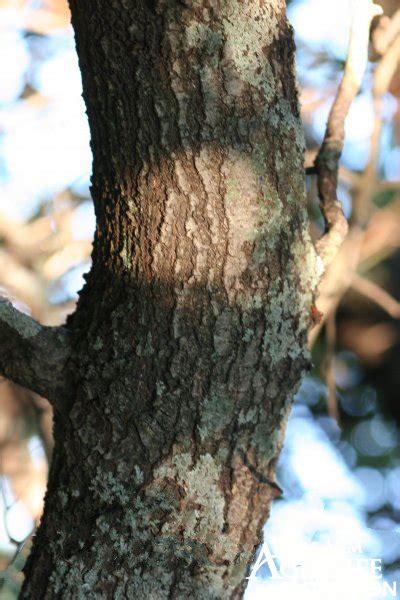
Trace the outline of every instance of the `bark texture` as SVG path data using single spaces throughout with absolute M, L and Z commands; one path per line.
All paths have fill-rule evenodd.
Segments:
M 316 257 L 308 235 L 304 193 L 303 140 L 293 68 L 294 46 L 283 0 L 180 0 L 70 0 L 94 154 L 92 193 L 97 218 L 92 265 L 76 311 L 67 324 L 72 344 L 68 371 L 75 395 L 61 394 L 55 412 L 55 446 L 44 513 L 25 572 L 24 598 L 83 598 L 210 599 L 242 597 L 246 576 L 276 489 L 270 484 L 293 394 L 309 361 L 306 340 L 312 297 L 318 274 Z
M 27 315 L 20 312 L 4 299 L 0 299 L 0 374 L 24 386 L 37 393 L 47 397 L 51 402 L 55 402 L 61 397 L 66 398 L 73 393 L 71 386 L 71 379 L 67 372 L 66 366 L 70 352 L 68 331 L 63 327 L 49 327 L 43 326 Z

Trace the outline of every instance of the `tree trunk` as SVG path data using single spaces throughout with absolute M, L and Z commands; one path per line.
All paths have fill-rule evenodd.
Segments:
M 309 361 L 306 342 L 311 302 L 317 278 L 317 260 L 309 238 L 304 192 L 303 141 L 293 67 L 294 44 L 283 0 L 156 0 L 70 1 L 90 126 L 93 157 L 92 193 L 97 220 L 91 267 L 75 313 L 66 324 L 71 341 L 65 392 L 55 399 L 55 446 L 43 516 L 26 567 L 22 599 L 83 598 L 208 599 L 240 598 L 275 488 L 273 472 L 293 394 Z

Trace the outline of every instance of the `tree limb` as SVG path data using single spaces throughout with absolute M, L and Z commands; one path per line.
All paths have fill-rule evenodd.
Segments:
M 315 162 L 321 211 L 325 221 L 325 233 L 317 243 L 317 251 L 327 268 L 348 233 L 348 223 L 343 213 L 341 204 L 337 197 L 337 191 L 339 160 L 343 149 L 345 132 L 344 127 L 345 120 L 352 102 L 359 90 L 367 62 L 368 53 L 369 30 L 372 17 L 381 12 L 381 8 L 373 4 L 372 0 L 355 0 L 349 48 L 342 80 L 329 115 L 324 139 Z
M 55 405 L 68 394 L 65 367 L 70 348 L 68 331 L 63 327 L 49 327 L 43 326 L 29 316 L 22 313 L 15 308 L 6 300 L 0 298 L 0 374 L 21 385 L 45 397 Z
M 358 275 L 359 274 L 354 274 L 351 285 L 356 291 L 373 301 L 395 319 L 400 319 L 400 303 L 387 292 L 374 282 Z

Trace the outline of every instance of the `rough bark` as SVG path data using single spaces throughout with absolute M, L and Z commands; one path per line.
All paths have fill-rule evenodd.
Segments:
M 59 403 L 55 413 L 55 444 L 44 514 L 26 568 L 22 598 L 240 598 L 248 568 L 257 546 L 275 488 L 272 483 L 274 467 L 294 391 L 308 362 L 306 337 L 313 291 L 317 280 L 317 260 L 308 236 L 303 177 L 303 140 L 293 68 L 294 45 L 283 0 L 240 1 L 116 0 L 108 2 L 70 0 L 91 134 L 93 157 L 92 193 L 97 219 L 92 266 L 75 313 L 67 324 L 73 342 L 68 371 L 76 393 Z
M 0 374 L 46 397 L 53 403 L 58 402 L 62 398 L 67 398 L 72 392 L 66 366 L 69 355 L 69 335 L 67 329 L 63 327 L 49 327 L 43 326 L 27 315 L 20 312 L 4 299 L 0 299 Z

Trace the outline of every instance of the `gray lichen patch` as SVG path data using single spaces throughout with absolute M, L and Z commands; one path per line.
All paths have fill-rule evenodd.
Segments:
M 257 200 L 260 193 L 259 173 L 255 172 L 253 160 L 242 156 L 240 152 L 231 150 L 229 155 L 229 159 L 225 161 L 223 167 L 226 189 L 225 201 L 226 215 L 229 226 L 229 253 L 225 268 L 225 285 L 227 293 L 231 300 L 244 286 L 240 284 L 241 275 L 248 267 L 248 255 L 245 250 L 245 243 L 252 244 L 257 236 L 260 220 L 260 212 Z
M 141 497 L 137 496 L 122 511 L 108 510 L 99 515 L 88 547 L 83 539 L 72 550 L 67 561 L 58 557 L 60 550 L 67 542 L 65 536 L 49 548 L 55 561 L 50 583 L 54 592 L 77 598 L 95 598 L 107 585 L 107 581 L 113 582 L 113 598 L 168 598 L 173 580 L 177 587 L 177 593 L 184 595 L 190 591 L 195 599 L 221 598 L 233 588 L 246 566 L 244 555 L 232 569 L 237 576 L 226 580 L 227 563 L 235 556 L 235 548 L 223 533 L 224 517 L 224 498 L 219 485 L 221 470 L 217 459 L 208 454 L 201 455 L 195 462 L 189 453 L 181 453 L 177 447 L 174 456 L 157 469 L 153 482 Z M 117 564 L 111 575 L 104 571 L 104 566 L 111 559 Z M 194 568 L 197 574 L 195 578 L 191 575 Z M 169 568 L 174 563 L 175 573 Z
M 218 56 L 223 44 L 223 35 L 219 32 L 212 29 L 205 23 L 198 21 L 192 21 L 186 29 L 186 46 L 185 50 L 195 49 L 201 55 L 206 55 L 208 59 L 208 67 L 216 68 L 218 65 Z
M 96 474 L 91 483 L 90 488 L 96 499 L 100 500 L 100 502 L 111 506 L 113 503 L 117 502 L 123 505 L 129 501 L 129 496 L 127 488 L 115 474 L 99 467 L 98 468 Z
M 174 520 L 169 520 L 162 528 L 163 535 L 169 536 L 181 531 L 185 540 L 197 540 L 197 542 L 213 545 L 216 536 L 223 538 L 222 532 L 224 524 L 224 507 L 225 503 L 224 496 L 218 483 L 221 475 L 221 464 L 209 454 L 202 455 L 193 465 L 191 454 L 175 454 L 170 464 L 159 467 L 155 474 L 157 479 L 170 478 L 177 481 L 184 491 L 184 496 L 181 503 L 179 512 Z
M 237 314 L 233 310 L 225 309 L 220 313 L 215 321 L 213 339 L 216 356 L 226 356 L 232 353 L 233 346 L 235 343 L 235 333 L 239 324 Z
M 231 0 L 227 5 L 224 27 L 227 41 L 225 47 L 225 59 L 232 62 L 236 70 L 243 80 L 255 87 L 265 84 L 265 74 L 264 70 L 266 62 L 265 50 L 276 40 L 280 32 L 279 22 L 276 10 L 268 3 L 262 8 L 256 3 L 244 3 L 237 0 Z
M 308 351 L 303 338 L 308 330 L 310 309 L 318 281 L 320 269 L 317 255 L 310 242 L 299 241 L 294 247 L 292 262 L 292 268 L 283 282 L 279 280 L 272 282 L 268 291 L 268 304 L 266 308 L 266 327 L 263 346 L 271 360 L 271 364 L 275 365 L 289 357 L 294 360 L 302 356 L 308 357 Z M 298 315 L 298 322 L 294 323 L 293 318 L 294 314 Z
M 221 393 L 215 392 L 211 392 L 210 397 L 206 397 L 202 403 L 201 418 L 198 430 L 202 442 L 207 439 L 218 440 L 225 429 L 231 423 L 235 413 L 235 405 L 233 400 L 226 391 Z
M 250 328 L 246 328 L 244 333 L 242 337 L 242 340 L 247 343 L 251 341 L 254 335 L 254 330 Z

